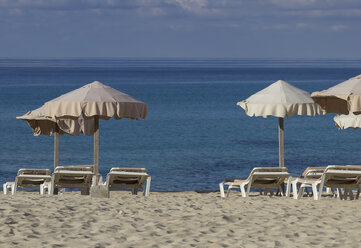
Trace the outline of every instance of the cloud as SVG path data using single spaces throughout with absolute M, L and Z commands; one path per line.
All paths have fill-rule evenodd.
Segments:
M 317 0 L 271 0 L 272 3 L 279 6 L 283 7 L 292 8 L 296 8 L 300 6 L 310 6 L 315 4 L 316 2 L 317 4 Z
M 300 22 L 302 23 L 296 23 L 296 28 L 303 29 L 308 28 L 312 28 L 315 26 L 313 25 L 308 23 L 304 23 Z
M 192 13 L 198 16 L 209 16 L 224 15 L 225 13 L 225 9 L 223 8 L 225 4 L 225 1 L 210 2 L 207 0 L 165 0 L 165 2 L 171 5 L 175 5 L 185 11 L 189 13 Z
M 331 25 L 331 30 L 335 31 L 339 31 L 343 30 L 348 29 L 348 27 L 344 25 L 333 25 L 332 27 Z

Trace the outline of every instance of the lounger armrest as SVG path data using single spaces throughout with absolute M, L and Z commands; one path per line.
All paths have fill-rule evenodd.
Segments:
M 20 175 L 16 177 L 18 178 L 22 178 L 37 179 L 51 179 L 51 176 L 49 175 L 33 175 L 23 174 L 25 175 Z
M 128 172 L 118 171 L 120 172 L 116 171 L 113 171 L 108 174 L 109 175 L 119 175 L 134 176 L 145 176 L 149 177 L 150 176 L 146 173 L 138 172 Z
M 361 169 L 360 171 L 356 170 L 335 170 L 329 169 L 331 170 L 328 170 L 324 173 L 326 174 L 343 175 L 353 175 L 358 176 L 356 175 L 361 175 Z
M 278 175 L 282 176 L 280 175 L 289 176 L 291 175 L 287 172 L 254 172 L 253 175 L 263 175 L 267 176 L 268 175 L 272 176 L 272 175 L 276 176 Z
M 61 171 L 57 171 L 52 174 L 56 174 L 69 175 L 94 175 L 94 173 L 90 171 L 81 171 L 65 170 L 59 170 Z

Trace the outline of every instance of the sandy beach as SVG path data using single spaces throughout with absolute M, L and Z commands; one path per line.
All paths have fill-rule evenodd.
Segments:
M 1 206 L 0 247 L 248 247 L 361 247 L 361 211 L 359 211 L 360 200 L 350 201 L 342 201 L 332 198 L 323 198 L 320 202 L 309 198 L 294 201 L 293 198 L 260 196 L 256 192 L 250 198 L 242 198 L 239 193 L 233 192 L 228 199 L 221 199 L 219 193 L 174 192 L 166 193 L 151 192 L 150 197 L 134 196 L 127 192 L 111 192 L 111 199 L 91 198 L 87 196 L 81 196 L 79 192 L 67 192 L 58 196 L 42 196 L 35 192 L 19 192 L 14 196 L 1 194 Z

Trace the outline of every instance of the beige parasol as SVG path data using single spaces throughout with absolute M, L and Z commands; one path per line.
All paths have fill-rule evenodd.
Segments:
M 315 102 L 321 106 L 327 113 L 334 113 L 347 114 L 351 112 L 355 114 L 361 114 L 361 75 L 357 76 L 349 79 L 328 89 L 318 92 L 313 92 L 311 96 Z
M 349 128 L 357 129 L 361 127 L 361 115 L 355 115 L 352 113 L 351 113 L 347 115 L 337 115 L 334 117 L 334 121 L 336 125 L 338 128 L 343 130 Z
M 112 116 L 116 119 L 128 118 L 133 119 L 145 118 L 147 115 L 147 104 L 137 100 L 132 97 L 97 81 L 96 81 L 45 103 L 43 107 L 27 113 L 23 116 L 16 118 L 22 119 L 27 121 L 34 131 L 34 135 L 44 134 L 49 135 L 54 131 L 54 167 L 58 167 L 59 155 L 59 134 L 65 134 L 78 135 L 82 133 L 86 135 L 94 135 L 94 172 L 98 174 L 99 146 L 99 119 L 109 120 Z
M 279 80 L 262 90 L 254 94 L 245 100 L 237 103 L 237 105 L 241 106 L 249 116 L 261 116 L 265 118 L 272 116 L 279 117 L 279 166 L 284 168 L 284 157 L 283 118 L 295 115 L 305 115 L 312 116 L 325 114 L 323 110 L 313 101 L 308 92 L 299 89 L 282 80 Z

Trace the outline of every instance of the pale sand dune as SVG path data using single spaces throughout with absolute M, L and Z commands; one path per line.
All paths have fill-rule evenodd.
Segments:
M 258 196 L 247 198 L 241 198 L 239 193 L 232 193 L 228 199 L 221 199 L 218 193 L 207 193 L 201 194 L 193 192 L 167 193 L 151 193 L 150 197 L 134 196 L 127 192 L 112 192 L 111 199 L 99 199 L 81 196 L 79 192 L 67 192 L 63 195 L 55 196 L 41 196 L 33 192 L 20 192 L 15 196 L 1 195 L 0 216 L 1 220 L 0 231 L 0 247 L 248 247 L 361 247 L 361 200 L 345 201 L 329 198 L 325 198 L 320 201 L 315 201 L 309 198 L 298 200 L 281 197 Z

